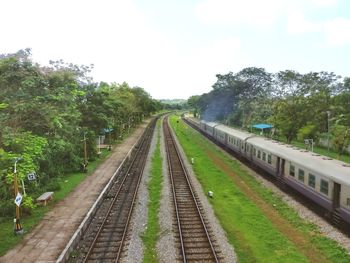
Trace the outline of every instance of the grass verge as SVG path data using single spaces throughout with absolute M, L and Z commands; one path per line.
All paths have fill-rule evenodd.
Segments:
M 149 193 L 148 214 L 148 219 L 145 232 L 143 233 L 142 237 L 144 248 L 144 255 L 143 262 L 147 263 L 152 262 L 158 262 L 158 259 L 156 251 L 156 245 L 159 235 L 160 228 L 158 218 L 158 213 L 160 205 L 161 192 L 162 182 L 162 159 L 160 149 L 160 120 L 158 120 L 157 125 L 158 134 L 156 148 L 152 158 L 151 171 L 151 177 L 148 186 Z
M 336 242 L 325 237 L 318 231 L 317 227 L 302 220 L 293 209 L 286 204 L 277 196 L 242 169 L 240 164 L 216 148 L 196 132 L 186 126 L 182 122 L 176 123 L 178 118 L 172 117 L 171 122 L 188 158 L 195 158 L 194 170 L 205 192 L 210 190 L 214 192 L 214 198 L 210 200 L 216 215 L 227 234 L 230 243 L 234 246 L 240 262 L 350 262 L 350 258 L 346 251 L 338 246 Z M 215 164 L 213 159 L 219 159 Z M 278 218 L 271 221 L 271 217 Z M 230 168 L 229 172 L 225 167 Z

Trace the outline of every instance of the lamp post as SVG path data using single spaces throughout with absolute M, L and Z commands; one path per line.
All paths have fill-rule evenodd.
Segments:
M 329 126 L 330 114 L 331 112 L 330 111 L 326 111 L 327 115 L 327 151 L 329 154 L 330 142 L 330 124 Z
M 14 220 L 14 233 L 17 234 L 23 234 L 23 229 L 20 222 L 20 208 L 19 208 L 21 201 L 22 198 L 20 194 L 19 194 L 17 178 L 17 162 L 21 160 L 22 159 L 21 157 L 17 157 L 16 159 L 15 157 L 14 172 L 14 192 L 16 200 L 15 199 L 16 208 L 15 213 L 16 211 L 16 217 Z

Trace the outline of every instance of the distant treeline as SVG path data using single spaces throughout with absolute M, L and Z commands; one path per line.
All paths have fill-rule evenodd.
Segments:
M 313 72 L 302 74 L 292 70 L 287 70 L 276 73 L 270 73 L 262 68 L 249 67 L 244 69 L 237 73 L 219 74 L 212 90 L 208 93 L 197 96 L 192 96 L 187 102 L 202 119 L 215 120 L 246 129 L 250 129 L 251 125 L 258 123 L 268 123 L 274 126 L 276 134 L 285 137 L 288 142 L 297 138 L 301 140 L 308 138 L 316 140 L 322 137 L 327 137 L 329 133 L 333 147 L 340 153 L 349 142 L 350 134 L 350 78 L 343 78 L 331 72 Z

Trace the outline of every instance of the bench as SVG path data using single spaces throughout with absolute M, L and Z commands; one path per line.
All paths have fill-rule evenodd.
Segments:
M 46 192 L 44 193 L 36 199 L 36 201 L 41 203 L 42 205 L 46 206 L 47 202 L 51 200 L 53 196 L 54 192 Z

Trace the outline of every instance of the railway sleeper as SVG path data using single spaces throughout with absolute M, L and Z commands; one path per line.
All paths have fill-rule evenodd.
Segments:
M 98 259 L 93 259 L 95 260 L 87 260 L 88 263 L 102 263 L 100 262 L 109 263 L 115 263 L 115 259 L 103 259 L 103 261 Z
M 92 253 L 95 254 L 114 253 L 115 255 L 118 251 L 119 249 L 119 246 L 112 246 L 106 245 L 108 246 L 98 247 L 94 247 Z
M 180 221 L 186 223 L 193 221 L 193 218 L 180 218 Z M 209 221 L 208 220 L 203 218 L 205 224 L 208 225 L 209 223 Z
M 179 208 L 187 209 L 185 208 L 191 209 L 196 208 L 195 203 L 191 202 L 187 201 L 189 202 L 183 201 L 181 201 L 177 203 Z
M 201 243 L 186 243 L 185 247 L 186 249 L 190 249 L 203 248 L 203 249 L 205 248 L 210 249 L 210 246 L 208 242 L 203 242 Z
M 112 241 L 108 240 L 110 241 L 97 241 L 96 244 L 97 247 L 101 247 L 105 246 L 106 247 L 110 246 L 112 247 L 116 247 L 118 246 L 119 248 L 120 242 L 121 241 Z
M 182 234 L 183 239 L 196 240 L 194 241 L 201 240 L 207 240 L 207 237 L 205 233 L 201 232 L 197 233 L 182 233 Z M 178 235 L 176 235 L 177 238 L 181 237 Z
M 212 252 L 211 247 L 210 249 L 209 243 L 207 247 L 193 247 L 191 248 L 186 246 L 188 245 L 185 245 L 186 254 L 197 254 L 202 255 L 207 254 L 211 254 Z
M 196 253 L 194 250 L 192 253 L 186 253 L 186 257 L 187 261 L 195 260 L 197 261 L 204 262 L 201 260 L 209 260 L 209 262 L 213 262 L 214 258 L 213 254 L 210 252 L 204 253 L 200 252 L 200 251 Z
M 192 218 L 193 221 L 193 218 L 198 216 L 198 213 L 196 211 L 194 212 L 180 211 L 179 213 L 180 219 L 185 218 Z
M 112 235 L 115 236 L 121 236 L 124 231 L 122 230 L 117 230 L 107 229 L 103 229 L 100 234 L 100 237 L 104 237 L 107 236 L 107 237 Z
M 94 253 L 94 252 L 89 256 L 89 260 L 101 260 L 98 262 L 105 262 L 105 260 L 112 260 L 114 259 L 115 261 L 116 253 L 110 253 L 112 252 L 104 253 Z
M 204 234 L 203 229 L 192 229 L 194 230 L 190 229 L 182 229 L 183 236 L 185 234 L 195 234 L 200 235 L 198 234 L 203 234 L 203 236 L 205 236 L 205 232 Z
M 196 225 L 192 224 L 181 224 L 182 231 L 183 230 L 187 230 L 185 231 L 194 230 L 198 231 L 196 230 L 204 231 L 204 229 L 202 225 L 198 222 Z
M 215 262 L 214 259 L 201 259 L 200 262 L 203 263 L 211 263 Z M 187 259 L 187 262 L 198 262 L 198 260 L 194 259 L 195 260 Z

